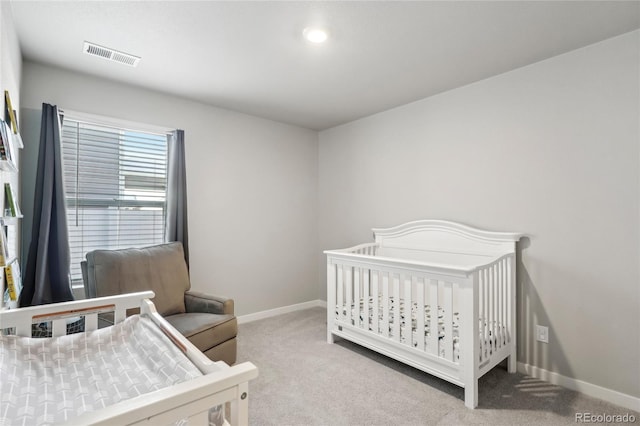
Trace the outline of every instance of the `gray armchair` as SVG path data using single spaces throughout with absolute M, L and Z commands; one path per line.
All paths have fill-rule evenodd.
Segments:
M 175 242 L 138 249 L 110 250 L 97 250 L 87 253 L 86 260 L 81 263 L 86 296 L 90 298 L 148 290 L 155 291 L 154 303 L 159 313 L 209 358 L 215 361 L 221 360 L 230 365 L 236 362 L 237 332 L 237 321 L 234 315 L 234 303 L 232 299 L 191 291 L 188 272 L 181 243 Z

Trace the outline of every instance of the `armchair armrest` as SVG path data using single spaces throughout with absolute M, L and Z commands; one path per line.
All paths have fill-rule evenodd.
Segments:
M 191 291 L 187 291 L 185 294 L 185 304 L 186 312 L 198 312 L 220 314 L 227 314 L 234 315 L 234 303 L 233 299 L 220 296 L 211 295 L 199 292 Z

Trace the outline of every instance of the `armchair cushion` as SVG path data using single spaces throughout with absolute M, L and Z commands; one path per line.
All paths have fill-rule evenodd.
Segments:
M 155 293 L 153 301 L 159 313 L 164 316 L 186 312 L 184 292 L 190 289 L 189 278 L 181 243 L 168 243 L 140 249 L 135 248 L 119 250 L 97 250 L 87 253 L 87 284 L 92 290 L 89 294 L 93 293 L 96 297 L 127 293 L 152 289 Z
M 202 313 L 183 313 L 165 317 L 165 319 L 196 346 L 200 351 L 205 352 L 211 348 L 236 337 L 237 333 L 237 321 L 234 315 Z
M 234 315 L 234 303 L 233 299 L 220 296 L 210 295 L 204 293 L 192 291 L 187 291 L 185 294 L 185 304 L 186 312 L 196 312 L 218 314 L 223 314 Z

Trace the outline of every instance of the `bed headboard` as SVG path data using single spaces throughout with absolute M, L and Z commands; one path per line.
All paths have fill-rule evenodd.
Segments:
M 455 222 L 440 220 L 418 220 L 390 228 L 373 228 L 375 240 L 380 246 L 381 251 L 394 251 L 394 249 L 413 250 L 486 256 L 498 256 L 515 252 L 516 242 L 525 235 L 520 233 L 486 231 Z

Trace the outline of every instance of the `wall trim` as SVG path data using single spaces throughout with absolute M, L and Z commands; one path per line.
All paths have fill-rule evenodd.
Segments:
M 636 397 L 580 380 L 561 375 L 529 364 L 518 362 L 517 369 L 520 373 L 528 375 L 584 394 L 593 397 L 636 411 L 640 411 L 640 398 Z
M 316 307 L 322 307 L 326 308 L 326 301 L 320 300 L 314 300 L 305 302 L 281 307 L 240 316 L 237 317 L 238 324 L 241 324 L 258 320 L 264 319 L 283 314 Z

